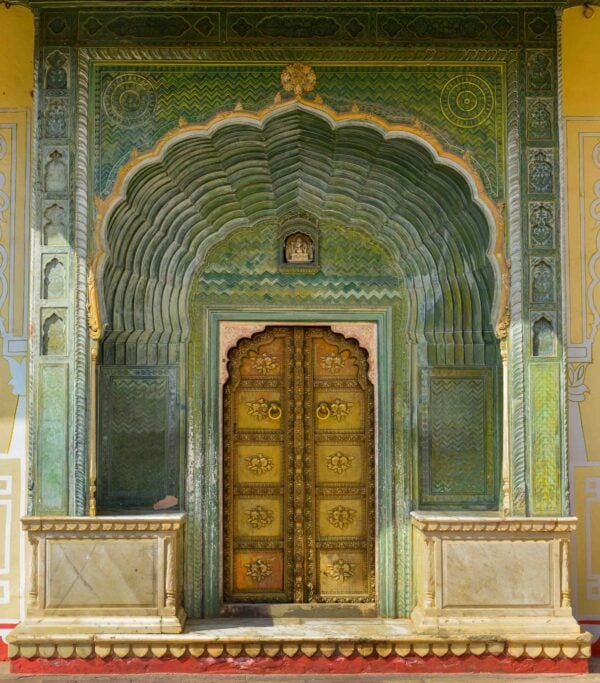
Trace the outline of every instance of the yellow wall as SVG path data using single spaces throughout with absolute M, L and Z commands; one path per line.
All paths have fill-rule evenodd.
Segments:
M 599 6 L 591 19 L 584 18 L 580 7 L 566 10 L 563 22 L 563 67 L 567 192 L 567 292 L 569 328 L 571 487 L 575 512 L 581 520 L 577 537 L 575 558 L 576 566 L 575 609 L 580 618 L 600 621 L 600 543 L 592 544 L 592 538 L 600 539 L 600 419 L 600 351 L 597 330 L 600 325 L 600 253 L 600 89 L 596 82 L 600 69 L 600 10 Z M 32 100 L 33 20 L 28 10 L 17 6 L 7 9 L 0 3 L 0 133 L 8 142 L 0 162 L 0 173 L 4 174 L 4 185 L 0 191 L 10 188 L 11 174 L 16 173 L 16 194 L 10 197 L 10 208 L 0 215 L 0 248 L 15 258 L 13 273 L 5 269 L 4 276 L 13 289 L 12 309 L 13 325 L 8 327 L 11 298 L 2 296 L 6 288 L 0 276 L 0 319 L 4 320 L 5 332 L 0 349 L 0 636 L 3 624 L 19 619 L 22 546 L 18 533 L 18 518 L 23 513 L 25 480 L 24 356 L 6 350 L 8 340 L 21 345 L 26 334 L 23 306 L 26 289 L 26 212 L 29 177 L 28 142 Z M 10 220 L 13 211 L 15 231 L 11 239 Z
M 565 260 L 568 270 L 567 280 L 569 365 L 569 431 L 572 509 L 579 519 L 574 558 L 576 581 L 574 595 L 574 606 L 578 618 L 589 622 L 586 627 L 600 635 L 600 536 L 600 394 L 600 286 L 600 122 L 600 89 L 596 83 L 600 68 L 600 7 L 596 8 L 592 18 L 586 19 L 580 6 L 565 11 L 563 27 L 563 80 L 565 148 L 567 237 Z
M 23 7 L 6 8 L 3 2 L 0 6 L 0 313 L 0 624 L 0 636 L 6 631 L 6 626 L 21 617 L 23 562 L 23 544 L 19 531 L 19 518 L 25 512 L 26 452 L 25 387 L 27 324 L 26 312 L 28 257 L 28 211 L 30 188 L 30 127 L 32 111 L 33 65 L 33 19 L 31 13 Z

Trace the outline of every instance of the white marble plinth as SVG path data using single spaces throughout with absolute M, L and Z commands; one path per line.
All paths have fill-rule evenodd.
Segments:
M 98 633 L 116 632 L 181 633 L 185 619 L 182 602 L 183 534 L 185 516 L 181 514 L 131 517 L 48 517 L 26 518 L 22 521 L 30 543 L 30 579 L 28 593 L 26 624 L 70 630 L 91 627 Z
M 464 634 L 521 634 L 525 637 L 541 637 L 545 634 L 581 634 L 581 629 L 573 617 L 571 606 L 569 568 L 570 539 L 576 523 L 575 518 L 512 518 L 497 516 L 457 516 L 448 514 L 412 512 L 415 565 L 416 606 L 411 617 L 420 632 Z

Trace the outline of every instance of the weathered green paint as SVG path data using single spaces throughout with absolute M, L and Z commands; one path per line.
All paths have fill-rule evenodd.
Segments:
M 361 6 L 346 3 L 220 4 L 164 7 L 164 3 L 93 2 L 32 0 L 39 14 L 38 61 L 37 210 L 35 235 L 41 235 L 47 209 L 55 204 L 64 210 L 65 245 L 58 248 L 33 241 L 32 270 L 39 273 L 51 252 L 64 255 L 73 286 L 64 310 L 69 323 L 68 358 L 60 373 L 40 355 L 39 331 L 34 329 L 31 345 L 36 390 L 31 400 L 34 485 L 33 501 L 39 513 L 84 512 L 87 487 L 87 355 L 84 302 L 86 257 L 92 255 L 93 195 L 109 193 L 117 171 L 133 150 L 148 150 L 183 118 L 203 122 L 238 103 L 254 112 L 271 103 L 279 90 L 281 67 L 296 60 L 312 64 L 317 72 L 317 92 L 327 105 L 343 113 L 354 106 L 392 122 L 419 123 L 453 153 L 468 156 L 492 199 L 507 199 L 507 255 L 512 263 L 509 367 L 512 513 L 550 514 L 567 511 L 561 373 L 562 368 L 558 188 L 558 128 L 555 2 L 491 2 L 467 7 L 437 1 Z M 468 187 L 457 175 L 428 163 L 418 145 L 404 147 L 412 161 L 394 167 L 403 150 L 393 146 L 376 167 L 367 154 L 386 147 L 368 131 L 354 137 L 352 162 L 338 153 L 341 192 L 323 182 L 332 176 L 331 154 L 349 150 L 315 118 L 279 118 L 262 141 L 241 126 L 213 137 L 210 145 L 183 145 L 159 164 L 138 172 L 127 190 L 127 200 L 109 225 L 111 251 L 103 289 L 109 326 L 100 361 L 126 368 L 176 365 L 190 423 L 186 509 L 190 510 L 187 598 L 191 615 L 214 613 L 219 597 L 214 575 L 219 553 L 212 530 L 219 519 L 215 505 L 202 518 L 203 504 L 215 493 L 215 472 L 201 477 L 216 460 L 219 427 L 215 399 L 215 316 L 291 316 L 290 320 L 331 320 L 342 310 L 346 319 L 386 319 L 380 330 L 391 390 L 381 417 L 394 485 L 382 494 L 379 549 L 384 572 L 399 579 L 382 588 L 383 613 L 406 616 L 411 607 L 408 514 L 416 505 L 413 468 L 421 456 L 418 441 L 418 370 L 438 365 L 481 370 L 498 365 L 498 349 L 491 332 L 490 303 L 495 282 L 484 256 L 489 230 L 473 208 Z M 259 258 L 260 240 L 248 250 L 247 241 L 264 237 L 284 213 L 307 209 L 322 221 L 322 271 L 312 279 L 283 274 Z M 557 359 L 531 358 L 530 329 L 541 314 L 555 325 Z M 68 183 L 63 192 L 48 191 L 43 176 L 50 155 L 58 147 L 68 168 Z M 550 264 L 554 285 L 551 295 L 533 280 L 541 258 Z M 277 135 L 283 135 L 288 153 L 261 165 Z M 48 110 L 58 102 L 64 107 L 65 127 L 48 127 Z M 49 397 L 62 389 L 63 431 L 58 430 Z M 475 111 L 456 100 L 467 84 L 477 92 Z M 40 320 L 41 295 L 34 285 L 32 320 Z M 400 217 L 380 209 L 394 196 Z M 539 205 L 548 210 L 549 237 L 540 221 Z M 208 196 L 203 192 L 220 172 L 223 180 Z M 290 184 L 276 182 L 300 164 Z M 366 185 L 367 169 L 384 184 Z M 338 256 L 325 243 L 342 238 Z M 542 107 L 549 113 L 542 123 L 532 115 Z M 210 258 L 219 249 L 224 272 Z M 178 247 L 185 253 L 182 261 L 171 258 Z M 367 248 L 348 249 L 348 239 Z M 326 270 L 337 257 L 337 271 Z M 428 183 L 414 183 L 420 173 Z M 447 232 L 458 238 L 444 243 Z
M 115 511 L 149 510 L 157 502 L 167 496 L 174 496 L 181 503 L 181 452 L 178 375 L 178 367 L 122 366 L 101 366 L 99 376 L 99 401 L 101 408 L 99 425 L 101 437 L 99 448 L 98 507 L 102 512 Z
M 492 368 L 433 368 L 421 372 L 420 416 L 419 501 L 419 507 L 431 509 L 458 508 L 471 509 L 479 507 L 486 509 L 497 507 L 499 486 L 498 428 L 499 406 L 497 386 Z
M 193 597 L 192 611 L 207 616 L 217 616 L 220 604 L 219 580 L 220 570 L 219 520 L 221 432 L 217 407 L 220 403 L 218 325 L 221 320 L 333 323 L 337 321 L 373 321 L 378 327 L 378 454 L 378 554 L 378 579 L 381 614 L 390 617 L 406 613 L 410 609 L 408 572 L 400 573 L 395 562 L 396 548 L 408 544 L 409 521 L 407 513 L 399 519 L 394 512 L 394 499 L 406 497 L 406 480 L 392 478 L 395 459 L 405 460 L 404 467 L 410 470 L 411 453 L 399 414 L 394 418 L 393 382 L 407 396 L 409 359 L 407 342 L 398 337 L 394 346 L 395 365 L 390 354 L 392 324 L 403 330 L 406 326 L 406 296 L 397 269 L 388 253 L 369 236 L 331 221 L 320 225 L 322 271 L 317 274 L 278 273 L 278 230 L 270 223 L 258 229 L 240 229 L 211 250 L 195 278 L 190 297 L 192 328 L 192 349 L 189 410 L 193 436 L 191 456 L 204 476 L 193 484 L 188 499 L 192 513 L 188 531 L 191 552 L 202 538 L 203 555 L 194 555 L 187 594 Z M 201 572 L 203 580 L 194 579 Z
M 68 365 L 64 363 L 42 364 L 38 369 L 39 407 L 38 440 L 36 476 L 37 485 L 36 506 L 40 514 L 66 514 L 68 510 L 69 456 L 69 445 L 68 441 L 69 425 Z
M 531 431 L 531 467 L 530 476 L 532 493 L 531 512 L 536 515 L 557 515 L 561 513 L 562 501 L 562 477 L 560 456 L 561 448 L 560 439 L 559 404 L 556 399 L 560 391 L 559 365 L 555 363 L 540 364 L 530 366 L 530 412 L 532 424 Z

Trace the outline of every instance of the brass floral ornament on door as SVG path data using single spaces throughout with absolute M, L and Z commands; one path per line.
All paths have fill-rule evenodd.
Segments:
M 338 421 L 342 421 L 346 419 L 350 413 L 350 410 L 352 406 L 352 402 L 346 401 L 342 401 L 339 397 L 330 403 L 322 402 L 318 405 L 316 413 L 318 419 L 325 420 L 329 418 L 330 416 L 334 418 Z
M 259 476 L 273 469 L 273 459 L 267 456 L 262 453 L 258 453 L 248 456 L 245 460 L 247 468 L 255 474 Z
M 337 474 L 341 474 L 351 468 L 354 456 L 349 454 L 345 454 L 339 451 L 327 456 L 326 467 Z
M 322 356 L 320 362 L 320 366 L 332 374 L 338 374 L 345 365 L 345 359 L 341 354 L 334 351 L 329 354 Z
M 247 511 L 246 510 L 247 521 L 250 526 L 255 529 L 260 529 L 268 526 L 274 522 L 274 515 L 272 511 L 260 505 Z
M 263 420 L 267 418 L 274 420 L 280 420 L 282 413 L 282 411 L 279 405 L 275 402 L 268 403 L 265 399 L 261 397 L 253 401 L 246 402 L 248 409 L 248 414 L 255 417 L 259 421 Z
M 266 375 L 270 373 L 278 370 L 279 366 L 278 360 L 276 356 L 271 356 L 265 352 L 261 354 L 256 356 L 253 360 L 253 367 L 261 374 Z
M 328 565 L 323 574 L 337 581 L 341 581 L 343 582 L 353 577 L 356 565 L 341 558 Z
M 248 407 L 248 414 L 255 417 L 259 421 L 266 419 L 268 416 L 269 406 L 264 398 L 259 398 L 253 401 L 245 402 Z
M 331 525 L 339 529 L 344 529 L 354 522 L 356 515 L 356 510 L 339 505 L 328 511 L 327 519 Z
M 261 559 L 257 559 L 245 565 L 246 575 L 256 582 L 260 583 L 273 573 L 272 566 L 266 561 Z

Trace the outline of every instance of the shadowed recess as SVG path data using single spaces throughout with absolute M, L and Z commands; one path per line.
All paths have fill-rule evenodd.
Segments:
M 335 126 L 316 114 L 300 109 L 285 109 L 259 125 L 236 121 L 204 133 L 192 132 L 166 146 L 160 156 L 141 166 L 129 178 L 123 199 L 112 209 L 105 228 L 105 258 L 100 269 L 103 316 L 111 343 L 178 344 L 189 337 L 188 298 L 191 280 L 210 248 L 234 230 L 267 221 L 275 222 L 293 211 L 308 211 L 321 220 L 331 219 L 366 233 L 386 248 L 400 268 L 411 304 L 408 334 L 413 342 L 431 346 L 484 345 L 494 340 L 491 317 L 495 281 L 493 268 L 487 254 L 490 243 L 490 226 L 464 177 L 455 169 L 438 162 L 426 146 L 409 138 L 387 138 L 374 126 L 354 121 Z

